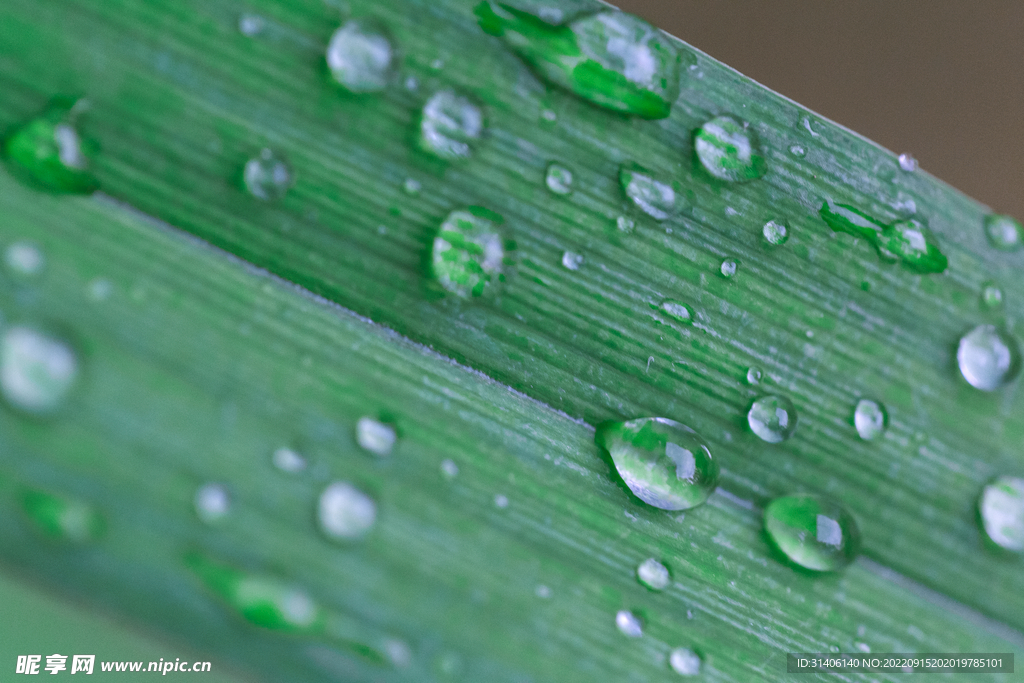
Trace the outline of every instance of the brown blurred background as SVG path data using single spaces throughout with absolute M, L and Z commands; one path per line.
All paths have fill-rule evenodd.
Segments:
M 612 3 L 633 12 L 774 90 L 898 153 L 908 152 L 918 159 L 922 168 L 996 210 L 1024 221 L 1024 0 L 619 0 Z

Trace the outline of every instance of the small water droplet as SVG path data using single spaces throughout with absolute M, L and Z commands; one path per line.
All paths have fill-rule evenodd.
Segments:
M 546 185 L 551 192 L 557 195 L 568 195 L 572 192 L 573 174 L 569 169 L 556 163 L 552 163 L 547 166 L 545 181 Z
M 437 71 L 441 70 L 444 67 L 445 61 L 439 58 L 435 58 L 437 59 L 432 60 L 429 65 L 431 69 Z
M 494 495 L 494 505 L 500 509 L 504 509 L 508 507 L 509 501 L 506 496 L 501 494 Z
M 357 421 L 356 432 L 356 440 L 360 447 L 379 456 L 385 456 L 389 455 L 396 441 L 396 432 L 394 427 L 370 417 L 362 417 Z
M 638 616 L 627 610 L 621 610 L 617 612 L 615 619 L 616 626 L 623 635 L 633 638 L 637 638 L 643 636 L 643 626 L 642 622 Z
M 1003 303 L 1003 294 L 999 286 L 994 283 L 986 283 L 983 287 L 981 295 L 981 303 L 984 308 L 993 309 L 997 309 L 1001 307 Z
M 99 187 L 89 168 L 87 150 L 74 126 L 76 114 L 84 108 L 84 99 L 76 102 L 63 98 L 57 100 L 40 116 L 18 128 L 3 143 L 3 155 L 11 172 L 21 180 L 40 189 L 55 193 L 90 194 Z
M 636 571 L 637 577 L 641 584 L 654 591 L 660 591 L 665 589 L 670 584 L 671 580 L 670 572 L 667 567 L 657 560 L 653 558 L 648 558 L 639 565 Z
M 84 543 L 97 540 L 103 535 L 106 527 L 105 519 L 93 505 L 80 499 L 34 490 L 28 490 L 23 493 L 21 501 L 23 512 L 39 531 L 49 537 L 75 543 Z
M 868 644 L 861 642 L 857 642 L 853 645 L 858 651 L 866 653 L 871 653 L 871 648 Z
M 53 412 L 61 406 L 71 391 L 79 374 L 79 362 L 76 354 L 68 343 L 49 334 L 31 327 L 16 325 L 7 329 L 0 340 L 0 388 L 7 403 L 12 407 L 34 414 L 44 414 Z
M 576 19 L 566 24 L 554 26 L 537 17 L 503 3 L 485 1 L 476 6 L 475 12 L 484 31 L 503 38 L 507 46 L 532 68 L 537 75 L 551 84 L 567 89 L 593 104 L 648 119 L 660 119 L 668 116 L 680 90 L 680 54 L 674 43 L 666 38 L 663 33 L 638 17 L 615 10 L 603 10 Z
M 731 116 L 724 115 L 716 117 L 705 123 L 695 134 L 694 145 L 696 155 L 701 164 L 709 174 L 718 179 L 731 182 L 743 182 L 759 178 L 765 174 L 767 166 L 755 134 L 744 122 Z
M 420 147 L 425 151 L 446 160 L 456 160 L 468 158 L 472 153 L 472 146 L 481 136 L 484 126 L 484 121 L 481 109 L 467 98 L 449 90 L 443 90 L 433 95 L 424 105 L 420 119 Z
M 731 278 L 736 274 L 738 266 L 737 262 L 733 259 L 726 259 L 721 263 L 720 270 L 721 275 L 726 278 Z
M 898 163 L 901 170 L 908 173 L 916 171 L 918 167 L 918 162 L 914 157 L 906 153 L 898 155 Z
M 985 532 L 992 541 L 1001 547 L 1016 552 L 1024 552 L 1024 479 L 1004 476 L 997 479 L 984 487 L 979 503 L 980 518 Z
M 878 402 L 867 399 L 860 399 L 856 405 L 854 416 L 854 425 L 860 437 L 868 441 L 876 439 L 882 435 L 887 428 L 888 416 L 883 406 Z
M 241 33 L 249 38 L 257 35 L 263 31 L 266 23 L 263 17 L 259 15 L 250 13 L 245 13 L 240 16 L 238 24 L 238 28 Z
M 464 297 L 481 296 L 489 284 L 499 276 L 504 258 L 504 247 L 497 225 L 504 221 L 501 216 L 480 207 L 470 207 L 465 210 L 452 211 L 442 224 L 433 244 L 432 255 L 432 274 L 445 290 Z
M 747 416 L 750 429 L 761 439 L 770 443 L 779 443 L 791 437 L 797 427 L 797 413 L 791 400 L 781 396 L 770 395 L 758 399 L 752 404 Z
M 991 246 L 1002 251 L 1014 251 L 1019 249 L 1023 241 L 1021 224 L 1013 218 L 1006 215 L 987 215 L 984 220 L 984 227 L 986 235 Z
M 701 663 L 701 658 L 693 651 L 689 649 L 680 647 L 672 650 L 669 657 L 669 663 L 672 670 L 681 675 L 686 676 L 695 676 L 700 673 Z
M 350 540 L 362 537 L 372 528 L 376 519 L 376 504 L 373 499 L 348 482 L 334 482 L 327 486 L 319 498 L 318 507 L 318 519 L 321 530 L 330 538 L 336 540 Z
M 584 261 L 584 257 L 583 256 L 570 251 L 565 251 L 562 256 L 561 262 L 564 267 L 570 270 L 575 271 L 580 268 Z
M 89 298 L 96 302 L 104 301 L 109 298 L 113 291 L 113 283 L 109 280 L 105 278 L 96 278 L 89 283 L 87 291 Z
M 693 314 L 691 309 L 685 304 L 671 300 L 667 300 L 660 305 L 662 309 L 676 320 L 688 324 L 693 322 Z
M 547 599 L 551 597 L 552 593 L 551 589 L 547 586 L 542 584 L 536 587 L 535 592 L 536 596 L 542 599 Z
M 405 79 L 404 84 L 405 88 L 411 92 L 418 90 L 419 86 L 419 81 L 413 76 L 409 76 Z
M 830 500 L 807 494 L 798 494 L 774 499 L 764 511 L 765 527 L 770 539 L 779 550 L 795 563 L 805 568 L 817 571 L 835 571 L 849 564 L 857 555 L 860 537 L 857 526 L 853 518 L 841 505 Z
M 347 22 L 335 31 L 331 38 L 326 51 L 326 61 L 334 79 L 348 90 L 355 93 L 363 93 L 381 91 L 386 87 L 391 76 L 394 57 L 394 50 L 390 39 L 383 28 L 370 21 L 362 19 L 354 19 Z
M 197 489 L 194 498 L 194 507 L 197 515 L 201 521 L 210 524 L 216 523 L 227 515 L 230 510 L 231 503 L 229 494 L 223 485 L 215 483 L 207 483 Z
M 1007 384 L 1018 374 L 1020 367 L 1020 355 L 1019 346 L 1015 338 L 1005 331 L 997 328 L 993 325 L 984 324 L 976 327 L 962 337 L 958 345 L 957 358 L 959 368 L 963 376 L 971 386 L 984 391 L 993 391 Z
M 619 216 L 616 220 L 616 226 L 619 231 L 628 234 L 633 232 L 635 228 L 635 222 L 630 218 L 623 216 Z
M 760 383 L 762 376 L 762 371 L 756 367 L 752 367 L 747 370 L 746 376 L 746 380 L 748 384 L 753 385 L 757 385 Z
M 441 469 L 442 473 L 446 478 L 451 479 L 458 475 L 459 471 L 458 465 L 454 461 L 447 459 L 441 462 Z
M 408 177 L 403 184 L 403 190 L 407 195 L 416 196 L 420 194 L 422 188 L 421 183 L 414 179 Z
M 42 272 L 45 265 L 45 258 L 42 251 L 33 243 L 26 241 L 18 241 L 9 245 L 4 254 L 4 263 L 12 274 L 25 277 L 35 276 Z
M 551 123 L 557 120 L 557 115 L 554 111 L 545 109 L 541 112 L 541 116 L 544 121 Z
M 784 221 L 778 220 L 770 220 L 764 224 L 762 231 L 763 237 L 769 244 L 777 246 L 783 244 L 788 240 L 789 232 L 787 225 Z
M 269 149 L 265 148 L 256 156 L 247 161 L 243 173 L 243 179 L 246 190 L 254 197 L 263 201 L 273 201 L 281 199 L 287 192 L 293 183 L 292 171 L 284 159 Z
M 794 156 L 798 158 L 804 158 L 807 152 L 805 147 L 799 144 L 792 144 L 788 149 L 789 153 Z
M 676 214 L 682 209 L 680 197 L 671 184 L 663 182 L 655 178 L 646 170 L 634 164 L 627 164 L 620 167 L 619 177 L 621 186 L 626 196 L 642 211 L 653 218 L 660 221 L 665 220 Z
M 283 447 L 275 450 L 272 456 L 273 465 L 278 469 L 284 472 L 291 473 L 295 473 L 303 471 L 307 465 L 305 458 L 291 448 Z
M 704 439 L 689 427 L 666 418 L 642 418 L 623 422 L 604 423 L 597 428 L 595 441 L 609 453 L 619 474 L 632 492 L 644 502 L 664 510 L 685 510 L 704 503 L 717 486 L 719 470 L 718 462 L 713 459 Z

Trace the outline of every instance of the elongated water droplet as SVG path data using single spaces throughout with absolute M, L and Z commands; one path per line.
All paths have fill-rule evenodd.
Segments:
M 807 569 L 818 571 L 835 571 L 847 565 L 855 559 L 859 549 L 860 536 L 855 520 L 841 505 L 830 500 L 807 494 L 798 494 L 775 499 L 767 506 L 764 513 L 765 527 L 770 539 L 779 550 L 795 563 Z
M 748 413 L 748 423 L 751 429 L 759 438 L 770 443 L 779 443 L 791 437 L 796 428 L 797 422 L 797 413 L 791 400 L 782 396 L 769 395 L 758 399 L 753 403 Z
M 580 268 L 584 261 L 584 257 L 583 256 L 570 251 L 565 251 L 562 256 L 561 262 L 564 267 L 570 270 L 575 271 Z
M 221 598 L 227 605 L 247 621 L 257 626 L 271 630 L 295 633 L 313 633 L 323 628 L 324 612 L 304 589 L 290 582 L 271 576 L 247 573 L 208 558 L 198 553 L 189 553 L 185 558 L 185 565 L 196 575 L 209 591 Z
M 1012 477 L 1000 477 L 985 487 L 979 502 L 979 509 L 982 526 L 989 539 L 1001 547 L 1016 552 L 1024 552 L 1024 479 Z
M 376 519 L 376 504 L 373 499 L 348 482 L 334 482 L 325 488 L 319 499 L 318 508 L 318 519 L 321 530 L 331 539 L 340 540 L 350 540 L 362 537 L 372 528 Z
M 335 31 L 331 38 L 326 51 L 326 61 L 334 79 L 348 90 L 355 93 L 364 93 L 384 90 L 391 76 L 394 53 L 391 40 L 382 27 L 371 21 L 363 19 L 354 19 L 347 22 Z
M 637 577 L 641 584 L 654 591 L 660 591 L 665 589 L 671 583 L 671 578 L 669 570 L 660 562 L 653 558 L 648 558 L 639 565 L 637 569 Z
M 699 128 L 694 137 L 694 145 L 697 158 L 708 173 L 718 179 L 731 182 L 743 182 L 761 178 L 768 169 L 755 134 L 744 122 L 731 116 L 723 115 L 712 119 Z
M 490 283 L 500 275 L 504 254 L 503 243 L 497 225 L 503 222 L 503 217 L 480 207 L 470 207 L 464 210 L 453 211 L 442 224 L 433 244 L 432 255 L 432 274 L 445 290 L 464 297 L 481 296 Z
M 849 205 L 838 204 L 826 199 L 819 211 L 819 215 L 834 232 L 844 232 L 854 236 L 864 238 L 875 244 L 885 226 L 883 222 Z
M 557 195 L 568 195 L 572 192 L 573 174 L 569 169 L 556 163 L 552 163 L 547 167 L 545 181 L 546 185 L 551 192 Z
M 609 453 L 619 474 L 632 492 L 644 502 L 664 510 L 684 510 L 702 504 L 717 486 L 719 467 L 717 461 L 713 459 L 704 439 L 689 427 L 666 418 L 642 418 L 623 422 L 605 423 L 597 429 L 595 441 Z
M 671 300 L 667 300 L 660 305 L 664 311 L 677 320 L 686 324 L 692 323 L 693 319 L 693 314 L 691 309 L 685 304 Z
M 721 275 L 726 278 L 731 278 L 736 274 L 738 266 L 737 262 L 733 259 L 727 259 L 722 262 L 720 269 Z
M 357 421 L 356 432 L 356 440 L 360 447 L 379 456 L 385 456 L 389 455 L 396 441 L 396 432 L 394 427 L 370 417 L 362 417 Z
M 867 399 L 860 399 L 856 405 L 854 416 L 854 425 L 858 434 L 862 439 L 870 441 L 876 439 L 882 435 L 886 429 L 888 421 L 888 416 L 883 406 L 875 401 Z
M 243 180 L 246 190 L 254 197 L 263 201 L 271 201 L 278 200 L 285 196 L 294 181 L 290 167 L 284 159 L 269 149 L 264 148 L 257 156 L 247 161 L 243 173 Z
M 45 265 L 45 258 L 42 251 L 33 243 L 25 241 L 19 241 L 9 245 L 4 253 L 4 262 L 8 270 L 15 275 L 23 277 L 31 277 L 41 273 Z
M 1012 217 L 1005 215 L 987 215 L 984 220 L 984 229 L 990 245 L 997 249 L 1004 251 L 1014 251 L 1020 248 L 1023 241 L 1021 224 Z
M 776 246 L 784 244 L 788 240 L 789 232 L 786 222 L 779 220 L 770 220 L 763 225 L 762 233 L 765 241 L 772 245 Z
M 484 31 L 503 38 L 506 44 L 544 80 L 572 92 L 593 104 L 648 119 L 667 118 L 680 91 L 680 68 L 681 56 L 673 42 L 663 33 L 637 17 L 614 10 L 606 10 L 578 18 L 565 25 L 553 26 L 530 14 L 503 4 L 486 1 L 477 5 L 475 12 Z
M 898 156 L 898 163 L 902 171 L 910 173 L 918 169 L 918 161 L 910 154 L 904 153 Z
M 17 325 L 7 329 L 0 340 L 0 389 L 6 402 L 11 406 L 26 412 L 40 415 L 53 412 L 62 405 L 74 386 L 79 373 L 79 364 L 77 356 L 70 345 L 61 339 L 31 327 Z
M 41 115 L 17 129 L 3 143 L 3 155 L 10 171 L 21 180 L 39 189 L 55 193 L 89 194 L 98 189 L 98 183 L 88 167 L 88 146 L 84 145 L 75 127 L 75 116 L 83 107 L 83 101 L 73 102 L 67 99 L 58 99 Z
M 638 616 L 627 610 L 621 610 L 617 612 L 615 619 L 616 626 L 623 635 L 633 638 L 640 638 L 643 634 L 643 626 L 642 622 Z
M 669 658 L 669 664 L 673 671 L 683 676 L 695 676 L 699 674 L 702 662 L 700 656 L 690 649 L 680 647 L 671 651 Z
M 620 184 L 626 196 L 642 211 L 653 218 L 660 221 L 665 220 L 681 211 L 684 203 L 672 185 L 657 179 L 646 170 L 633 164 L 628 164 L 620 167 Z
M 756 367 L 752 367 L 747 370 L 746 376 L 746 380 L 748 384 L 753 385 L 757 385 L 760 383 L 762 376 L 762 371 Z
M 914 272 L 923 274 L 944 272 L 948 265 L 947 257 L 941 253 L 937 241 L 923 221 L 915 218 L 911 218 L 897 221 L 884 228 L 876 244 L 880 256 L 887 260 L 899 260 L 904 267 Z
M 1003 295 L 1002 291 L 996 283 L 986 283 L 983 287 L 981 295 L 981 303 L 984 308 L 991 309 L 997 309 L 1001 307 L 1003 303 Z
M 420 147 L 425 151 L 446 160 L 456 160 L 468 158 L 472 153 L 472 146 L 481 136 L 485 125 L 481 109 L 467 98 L 450 90 L 443 90 L 432 96 L 423 107 L 420 119 Z
M 197 516 L 204 522 L 209 524 L 216 523 L 228 514 L 231 504 L 230 497 L 226 489 L 223 485 L 215 483 L 208 483 L 198 488 L 194 497 L 194 505 Z
M 984 324 L 976 327 L 962 337 L 959 343 L 957 354 L 958 365 L 963 376 L 971 386 L 984 391 L 993 391 L 1005 385 L 1016 377 L 1021 366 L 1019 346 L 1015 338 L 1004 330 L 999 329 L 992 325 Z
M 291 473 L 295 473 L 303 471 L 307 465 L 305 458 L 291 448 L 282 447 L 275 450 L 272 457 L 272 461 L 275 467 L 284 472 Z
M 76 498 L 53 494 L 37 490 L 27 490 L 21 496 L 22 509 L 28 518 L 40 532 L 49 537 L 74 543 L 84 543 L 97 540 L 103 535 L 106 525 L 104 517 L 92 504 Z

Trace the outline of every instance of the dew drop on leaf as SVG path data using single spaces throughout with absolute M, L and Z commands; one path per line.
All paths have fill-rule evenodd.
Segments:
M 760 383 L 762 376 L 762 371 L 756 367 L 752 367 L 747 370 L 746 376 L 746 380 L 748 384 L 753 385 L 757 385 Z
M 639 617 L 633 613 L 627 610 L 621 610 L 616 613 L 615 620 L 616 627 L 623 635 L 633 638 L 640 638 L 643 634 L 643 625 Z
M 903 153 L 898 156 L 898 163 L 901 170 L 908 173 L 916 171 L 918 167 L 918 162 L 911 154 Z
M 54 412 L 63 404 L 73 388 L 80 373 L 78 357 L 70 344 L 50 334 L 29 326 L 16 325 L 7 329 L 0 340 L 0 389 L 6 402 L 11 406 L 25 412 L 40 415 Z
M 11 274 L 21 277 L 30 277 L 40 274 L 45 266 L 45 257 L 40 248 L 28 241 L 18 241 L 9 245 L 4 253 L 4 264 Z
M 1003 303 L 1003 294 L 1001 289 L 996 283 L 986 283 L 983 287 L 981 295 L 981 303 L 984 308 L 991 309 L 997 309 L 1001 307 Z
M 693 322 L 693 313 L 689 306 L 680 302 L 672 300 L 666 300 L 661 305 L 662 310 L 676 320 L 685 324 L 689 324 Z
M 500 274 L 504 257 L 503 241 L 496 225 L 503 220 L 498 215 L 478 207 L 469 207 L 468 209 L 452 211 L 443 222 L 433 244 L 431 260 L 432 275 L 445 290 L 463 297 L 481 296 L 490 283 Z
M 1005 385 L 1016 377 L 1021 366 L 1019 346 L 1015 338 L 1006 331 L 989 324 L 983 324 L 972 329 L 960 339 L 957 352 L 957 361 L 961 374 L 971 386 L 984 391 L 993 391 Z
M 721 275 L 726 278 L 731 278 L 737 273 L 738 265 L 734 259 L 726 259 L 721 263 L 720 270 Z
M 317 517 L 321 530 L 328 538 L 336 540 L 350 540 L 362 537 L 371 529 L 376 520 L 376 504 L 373 499 L 348 482 L 334 482 L 327 486 L 319 498 Z
M 294 178 L 290 167 L 284 159 L 269 149 L 265 148 L 256 156 L 248 160 L 243 171 L 243 180 L 245 188 L 253 197 L 263 201 L 274 201 L 283 198 L 293 183 Z
M 329 42 L 326 53 L 326 61 L 334 80 L 353 93 L 364 93 L 380 91 L 386 87 L 391 76 L 394 57 L 394 50 L 390 39 L 383 28 L 370 21 L 361 19 L 354 19 L 348 21 L 334 32 Z
M 440 158 L 451 161 L 470 157 L 473 150 L 472 145 L 481 137 L 484 126 L 483 114 L 480 108 L 467 98 L 450 90 L 443 90 L 433 95 L 426 103 L 421 111 L 419 144 L 423 150 Z
M 211 524 L 218 522 L 229 513 L 231 505 L 230 495 L 223 485 L 216 483 L 208 483 L 199 487 L 195 493 L 193 502 L 196 514 L 204 523 Z
M 985 487 L 979 501 L 979 511 L 983 528 L 989 539 L 1002 548 L 1017 552 L 1024 552 L 1024 479 L 1004 476 L 996 479 Z
M 782 245 L 788 240 L 789 232 L 787 225 L 784 221 L 778 220 L 770 220 L 763 225 L 762 234 L 766 242 L 774 246 Z
M 855 559 L 859 548 L 860 538 L 857 526 L 852 516 L 839 503 L 807 493 L 776 498 L 766 508 L 764 514 L 765 528 L 772 543 L 793 562 L 807 569 L 818 571 L 835 571 L 847 565 Z
M 637 578 L 641 584 L 652 590 L 657 591 L 663 590 L 670 584 L 671 580 L 670 572 L 664 564 L 653 558 L 648 558 L 641 563 L 636 570 Z
M 754 402 L 748 412 L 748 423 L 752 431 L 761 439 L 770 443 L 779 443 L 791 437 L 796 428 L 797 422 L 797 415 L 795 407 L 790 399 L 781 396 L 769 395 L 758 399 Z
M 854 425 L 860 438 L 869 441 L 879 438 L 887 428 L 888 416 L 883 406 L 877 402 L 869 399 L 860 399 L 856 405 L 854 415 Z
M 21 498 L 22 510 L 38 531 L 51 538 L 76 543 L 85 543 L 97 540 L 103 535 L 106 525 L 104 517 L 92 504 L 79 499 L 33 489 L 24 491 Z
M 545 183 L 548 189 L 553 193 L 557 195 L 567 195 L 572 192 L 573 174 L 568 168 L 556 163 L 551 163 L 547 168 L 545 178 Z
M 291 448 L 282 447 L 275 450 L 272 456 L 272 461 L 275 467 L 283 472 L 292 473 L 302 472 L 306 468 L 307 463 L 304 457 Z
M 657 179 L 649 172 L 634 164 L 624 164 L 620 169 L 619 176 L 620 184 L 625 195 L 643 212 L 658 221 L 663 221 L 680 212 L 683 207 L 682 200 L 672 185 Z
M 1022 227 L 1020 223 L 1010 216 L 993 214 L 985 217 L 984 222 L 984 229 L 988 240 L 991 246 L 1002 251 L 1014 251 L 1020 248 L 1022 243 Z
M 695 676 L 700 673 L 701 663 L 701 658 L 693 651 L 687 648 L 680 647 L 672 650 L 669 656 L 669 664 L 673 671 L 683 676 Z
M 698 129 L 694 137 L 694 147 L 697 158 L 705 170 L 713 177 L 727 182 L 743 182 L 759 178 L 765 174 L 767 166 L 755 134 L 744 122 L 731 116 L 724 115 L 713 118 Z
M 394 427 L 370 417 L 362 417 L 357 421 L 356 430 L 356 440 L 360 447 L 379 456 L 385 456 L 389 455 L 396 441 L 396 432 Z
M 90 170 L 86 146 L 82 141 L 75 125 L 76 114 L 83 108 L 83 99 L 76 102 L 59 98 L 41 115 L 18 128 L 3 142 L 3 156 L 12 174 L 34 187 L 54 193 L 87 194 L 94 192 L 98 187 L 98 183 Z

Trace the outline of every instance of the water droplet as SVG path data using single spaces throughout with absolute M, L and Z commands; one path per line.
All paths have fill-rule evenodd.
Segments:
M 103 535 L 106 527 L 104 518 L 92 504 L 75 498 L 52 494 L 37 490 L 26 490 L 21 497 L 22 509 L 29 519 L 39 531 L 49 537 L 75 543 L 84 543 L 97 540 Z
M 770 220 L 764 224 L 762 232 L 764 238 L 769 244 L 777 246 L 783 244 L 788 240 L 789 232 L 786 223 L 780 220 Z
M 707 122 L 696 132 L 694 141 L 695 151 L 698 159 L 707 172 L 717 179 L 732 182 L 743 182 L 759 178 L 765 174 L 767 166 L 754 132 L 743 122 L 731 116 L 723 115 L 714 118 Z
M 623 216 L 619 216 L 616 220 L 616 226 L 619 231 L 627 234 L 632 233 L 635 228 L 635 222 L 630 218 Z
M 396 441 L 396 432 L 394 427 L 370 417 L 362 417 L 357 421 L 356 432 L 356 440 L 360 447 L 379 456 L 385 456 L 389 455 Z
M 536 587 L 535 592 L 536 596 L 542 599 L 547 599 L 551 597 L 552 593 L 551 589 L 547 586 L 542 584 Z
M 432 273 L 443 288 L 462 297 L 481 296 L 487 287 L 500 273 L 504 256 L 503 240 L 496 226 L 504 221 L 499 215 L 479 207 L 470 207 L 465 210 L 455 210 L 445 219 L 433 244 L 432 255 Z
M 413 92 L 417 90 L 419 86 L 419 81 L 413 76 L 409 76 L 405 79 L 404 84 L 405 88 L 410 91 Z
M 663 310 L 678 321 L 688 324 L 693 321 L 693 316 L 692 311 L 686 304 L 671 300 L 667 300 L 660 305 Z
M 1019 249 L 1024 239 L 1022 239 L 1022 227 L 1020 223 L 1010 216 L 1004 215 L 987 215 L 984 220 L 984 226 L 985 232 L 991 246 L 1002 251 L 1014 251 Z
M 636 165 L 630 164 L 621 166 L 619 176 L 621 187 L 628 198 L 642 211 L 656 220 L 665 220 L 681 210 L 681 200 L 672 185 L 656 179 L 647 171 Z
M 721 275 L 726 278 L 731 278 L 736 274 L 738 266 L 737 262 L 733 259 L 727 259 L 722 262 L 720 269 Z
M 583 256 L 570 251 L 565 251 L 562 256 L 561 262 L 564 267 L 570 270 L 575 271 L 579 269 L 584 262 L 584 258 Z
M 494 495 L 494 505 L 500 509 L 504 509 L 508 507 L 509 501 L 506 496 L 501 494 Z
M 746 376 L 746 380 L 748 384 L 753 385 L 757 385 L 760 383 L 762 376 L 762 371 L 756 367 L 752 367 L 747 370 Z
M 451 479 L 458 475 L 459 469 L 456 463 L 449 459 L 447 459 L 441 462 L 441 469 L 442 473 L 446 478 Z
M 596 442 L 609 453 L 620 476 L 634 494 L 648 504 L 666 510 L 684 510 L 702 504 L 717 486 L 719 467 L 702 438 L 689 427 L 666 418 L 641 418 L 624 422 L 604 423 L 598 427 L 595 437 Z
M 1019 346 L 1015 338 L 1005 331 L 997 328 L 993 325 L 984 324 L 976 327 L 962 337 L 959 343 L 957 354 L 958 365 L 963 376 L 971 386 L 984 391 L 992 391 L 1005 385 L 1016 376 L 1020 368 L 1020 355 Z
M 339 540 L 350 540 L 362 537 L 372 528 L 376 519 L 376 504 L 374 500 L 348 482 L 334 482 L 326 487 L 318 501 L 318 519 L 321 529 L 329 538 Z
M 421 183 L 414 179 L 408 177 L 403 184 L 403 190 L 407 195 L 416 196 L 420 193 L 422 188 Z
M 391 41 L 383 29 L 370 20 L 354 19 L 347 22 L 335 31 L 331 38 L 326 51 L 326 61 L 334 79 L 348 90 L 355 93 L 363 93 L 381 91 L 386 87 L 391 75 L 394 52 Z
M 994 283 L 986 283 L 983 288 L 981 295 L 981 303 L 984 308 L 993 309 L 1001 308 L 1003 301 L 1003 294 L 1000 288 Z
M 826 200 L 818 212 L 821 217 L 835 232 L 843 232 L 866 239 L 873 245 L 882 259 L 891 262 L 899 260 L 908 270 L 923 274 L 943 272 L 948 265 L 948 260 L 941 252 L 936 239 L 927 228 L 923 220 L 915 218 L 902 219 L 890 224 L 886 224 L 853 207 Z
M 765 527 L 769 537 L 776 547 L 795 563 L 805 568 L 817 571 L 835 571 L 847 565 L 855 559 L 858 551 L 860 536 L 854 519 L 842 506 L 830 500 L 807 494 L 800 494 L 776 498 L 766 508 L 764 513 Z
M 641 584 L 652 590 L 659 591 L 663 590 L 670 584 L 671 580 L 670 572 L 667 567 L 657 560 L 653 558 L 648 558 L 639 565 L 637 569 L 637 577 Z
M 77 356 L 68 343 L 49 334 L 31 327 L 17 325 L 7 329 L 0 341 L 0 388 L 7 403 L 11 406 L 33 414 L 51 413 L 61 406 L 72 389 L 79 374 L 79 364 Z
M 898 155 L 898 163 L 901 169 L 905 172 L 914 172 L 918 167 L 918 162 L 914 157 L 906 153 Z
M 10 171 L 21 180 L 40 189 L 55 193 L 90 194 L 99 187 L 89 168 L 86 146 L 82 142 L 74 125 L 76 115 L 84 106 L 84 99 L 77 102 L 61 99 L 56 101 L 40 116 L 17 129 L 3 142 L 3 155 Z
M 240 16 L 238 24 L 238 28 L 241 33 L 249 38 L 257 35 L 263 31 L 265 27 L 265 21 L 262 16 L 250 13 L 245 13 Z
M 9 245 L 4 254 L 4 261 L 7 267 L 13 274 L 26 277 L 35 276 L 42 272 L 45 265 L 45 258 L 42 251 L 34 244 L 26 241 L 19 241 Z
M 551 123 L 557 120 L 557 115 L 554 111 L 550 110 L 545 110 L 541 112 L 541 116 L 544 121 Z
M 292 473 L 302 472 L 307 466 L 306 460 L 299 453 L 289 448 L 283 447 L 275 450 L 272 457 L 272 461 L 275 467 L 283 472 Z
M 581 17 L 563 25 L 553 26 L 527 12 L 486 0 L 475 7 L 475 12 L 484 31 L 503 38 L 506 44 L 544 80 L 572 92 L 593 104 L 648 119 L 660 119 L 668 116 L 680 90 L 680 55 L 674 43 L 660 31 L 637 17 L 614 10 L 605 10 Z
M 545 181 L 546 185 L 551 192 L 557 195 L 568 195 L 572 192 L 573 175 L 570 170 L 556 163 L 552 163 L 547 167 Z
M 830 200 L 825 200 L 819 211 L 819 215 L 834 232 L 844 232 L 853 236 L 868 239 L 873 245 L 880 236 L 885 224 L 881 221 L 849 205 L 837 204 Z
M 185 556 L 185 564 L 210 591 L 222 599 L 245 620 L 259 627 L 285 632 L 304 633 L 319 631 L 323 627 L 324 615 L 319 605 L 300 587 L 272 576 L 250 574 L 210 559 L 198 553 L 191 553 Z
M 797 413 L 791 400 L 781 396 L 770 395 L 758 399 L 753 403 L 748 413 L 748 423 L 751 429 L 759 438 L 770 443 L 779 443 L 791 437 L 797 426 Z
M 789 153 L 798 158 L 804 158 L 807 152 L 805 147 L 799 144 L 792 144 L 788 149 Z
M 643 626 L 639 617 L 627 610 L 621 610 L 617 612 L 615 619 L 616 626 L 621 633 L 628 637 L 637 638 L 643 636 Z
M 209 483 L 198 488 L 194 497 L 194 505 L 197 516 L 204 522 L 210 524 L 215 523 L 227 515 L 230 510 L 231 503 L 229 494 L 223 484 Z
M 282 199 L 293 183 L 292 171 L 286 161 L 271 150 L 265 148 L 256 156 L 247 161 L 243 173 L 243 179 L 246 190 L 254 197 L 263 201 L 272 201 Z
M 484 127 L 483 112 L 468 99 L 450 90 L 443 90 L 432 96 L 423 107 L 420 122 L 420 146 L 425 151 L 447 160 L 455 160 L 467 158 L 472 154 L 472 144 L 480 138 Z
M 1024 479 L 1012 477 L 1001 477 L 984 487 L 979 503 L 979 509 L 981 521 L 986 534 L 995 543 L 1005 549 L 1017 552 L 1024 552 Z
M 87 291 L 89 298 L 96 302 L 103 301 L 109 298 L 113 291 L 113 283 L 109 280 L 105 278 L 97 278 L 89 282 Z
M 883 406 L 874 400 L 862 399 L 856 404 L 854 416 L 854 425 L 860 437 L 868 441 L 876 439 L 882 435 L 887 428 L 888 416 Z
M 672 670 L 681 675 L 686 676 L 695 676 L 700 673 L 701 659 L 695 652 L 689 649 L 680 647 L 671 651 L 669 658 L 669 663 Z

